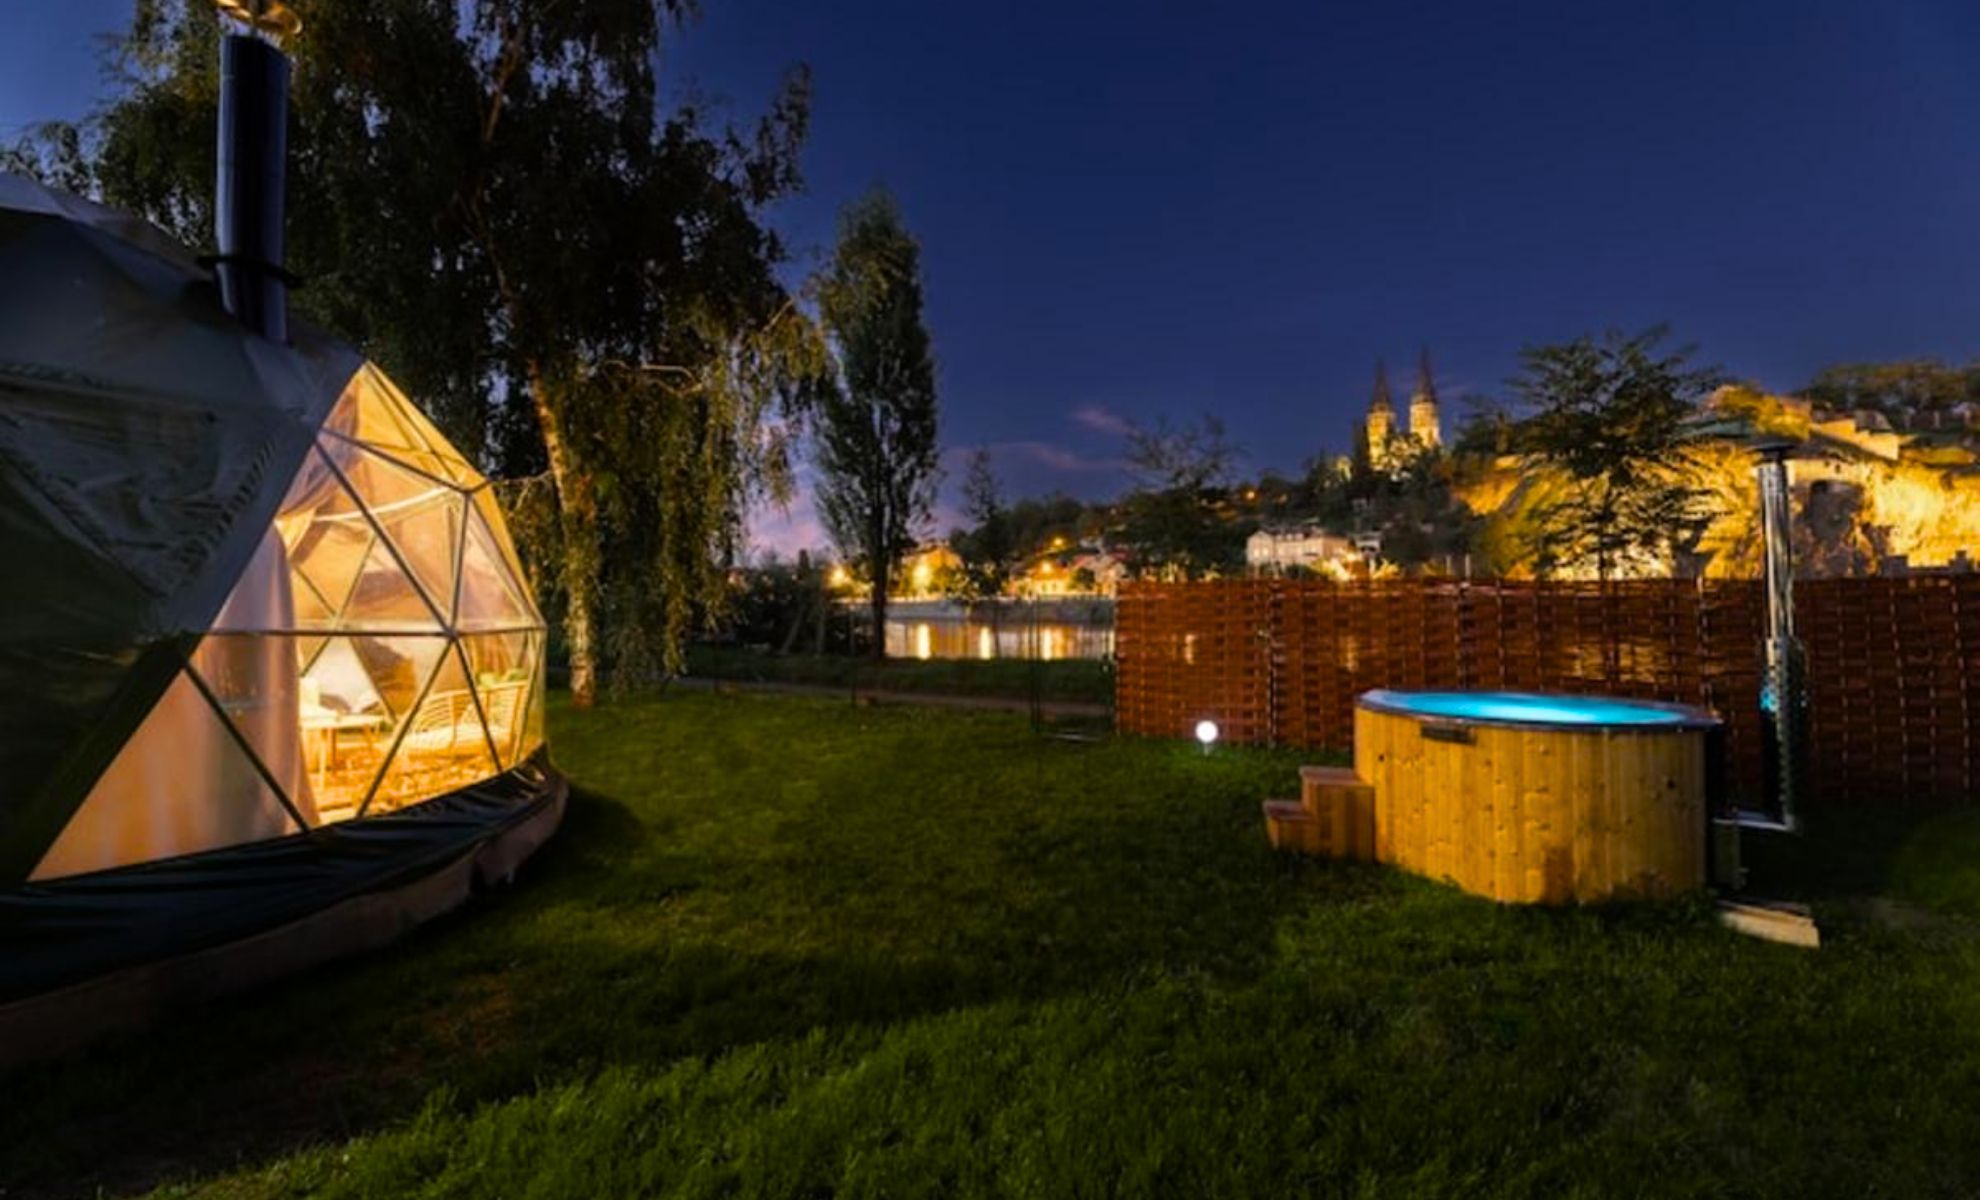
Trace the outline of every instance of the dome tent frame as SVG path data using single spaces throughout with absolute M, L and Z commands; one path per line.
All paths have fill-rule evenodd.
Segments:
M 424 417 L 349 348 L 299 325 L 282 345 L 246 330 L 226 313 L 210 275 L 150 225 L 3 174 L 0 181 L 0 383 L 0 745 L 0 1031 L 0 1059 L 55 1052 L 103 1028 L 143 1021 L 157 1003 L 208 996 L 382 941 L 506 875 L 555 829 L 568 788 L 539 748 L 544 632 L 486 482 L 435 433 L 438 444 L 380 447 L 337 422 L 357 391 L 385 392 L 428 432 Z M 327 779 L 287 784 L 229 706 L 228 684 L 195 665 L 259 638 L 262 652 L 361 640 L 428 638 L 440 651 L 417 685 L 423 703 L 446 667 L 462 696 L 449 738 L 412 729 L 417 703 L 391 710 L 392 743 L 347 819 L 309 819 Z M 92 804 L 95 791 L 170 699 L 174 686 L 188 687 L 282 814 L 285 832 L 194 846 L 124 861 L 73 859 L 82 870 L 37 870 Z M 352 501 L 332 519 L 365 530 L 428 614 L 424 627 L 384 629 L 338 608 L 286 623 L 228 628 L 229 615 L 312 472 Z M 351 477 L 351 464 L 431 489 L 456 541 L 447 553 L 452 585 L 444 600 Z M 453 753 L 468 730 L 481 740 L 478 769 L 425 770 L 417 787 L 388 776 L 413 737 Z M 476 553 L 496 585 L 495 615 L 462 613 L 463 559 Z M 474 638 L 529 663 L 477 671 Z M 510 711 L 506 743 L 483 686 L 493 679 Z M 279 540 L 294 553 L 318 523 L 312 516 Z M 308 667 L 297 654 L 290 690 L 307 683 Z M 326 729 L 357 718 L 331 709 Z M 208 797 L 216 807 L 240 801 L 237 793 Z
M 375 367 L 364 366 L 344 390 L 301 463 L 260 547 L 171 686 L 124 745 L 30 877 L 38 881 L 294 832 L 404 806 L 512 768 L 541 743 L 544 622 L 534 604 L 488 483 Z M 258 804 L 233 799 L 235 811 L 196 822 L 186 813 L 203 799 L 187 793 L 182 763 L 161 779 L 159 763 L 185 755 L 189 742 L 212 779 L 239 778 L 232 791 L 258 790 Z M 327 770 L 346 729 L 370 755 L 333 780 Z M 305 741 L 317 747 L 319 767 L 304 768 Z

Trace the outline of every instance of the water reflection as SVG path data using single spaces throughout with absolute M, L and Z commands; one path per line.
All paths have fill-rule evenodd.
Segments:
M 889 656 L 931 659 L 1105 659 L 1113 654 L 1114 630 L 1110 625 L 1051 622 L 1006 621 L 999 623 L 981 622 L 971 619 L 888 619 L 886 627 L 886 648 Z

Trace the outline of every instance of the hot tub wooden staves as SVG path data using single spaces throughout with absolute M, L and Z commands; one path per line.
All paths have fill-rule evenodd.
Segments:
M 1674 727 L 1615 725 L 1551 726 L 1442 719 L 1363 706 L 1355 714 L 1355 773 L 1374 789 L 1374 857 L 1388 863 L 1503 901 L 1558 904 L 1673 895 L 1705 884 L 1706 729 L 1697 723 Z

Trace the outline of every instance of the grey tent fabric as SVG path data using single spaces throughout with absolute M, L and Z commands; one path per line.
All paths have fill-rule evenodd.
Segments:
M 188 249 L 152 224 L 131 214 L 107 207 L 20 175 L 0 172 L 0 208 L 25 214 L 47 215 L 101 231 L 161 259 L 191 270 L 197 270 L 197 259 Z
M 224 310 L 210 273 L 162 233 L 137 219 L 0 174 L 0 947 L 0 1064 L 49 1044 L 62 1045 L 391 938 L 508 876 L 557 826 L 569 789 L 542 746 L 542 625 L 488 484 L 391 382 L 350 349 L 293 322 L 285 345 L 249 333 Z M 340 801 L 334 817 L 312 806 L 323 795 Z M 306 736 L 316 748 L 313 768 L 300 758 Z
M 540 750 L 532 760 L 494 778 L 399 812 L 289 836 L 0 892 L 0 1017 L 8 1002 L 40 994 L 126 967 L 185 955 L 284 925 L 343 900 L 390 889 L 469 852 L 478 844 L 565 802 L 569 786 Z M 10 1056 L 0 1045 L 0 1064 Z
M 169 684 L 191 642 L 208 629 L 270 523 L 324 416 L 362 363 L 355 351 L 307 328 L 293 327 L 287 347 L 247 333 L 223 310 L 211 277 L 163 234 L 137 220 L 15 177 L 0 175 L 0 888 L 24 880 L 110 759 Z

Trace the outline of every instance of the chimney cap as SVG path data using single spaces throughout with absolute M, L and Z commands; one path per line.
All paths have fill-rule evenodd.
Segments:
M 1798 452 L 1803 449 L 1804 443 L 1802 439 L 1771 434 L 1760 434 L 1742 440 L 1745 448 L 1760 456 L 1763 460 L 1780 461 L 1801 456 Z
M 254 31 L 266 37 L 278 47 L 298 33 L 301 27 L 300 18 L 279 0 L 213 0 L 222 15 L 247 26 Z

